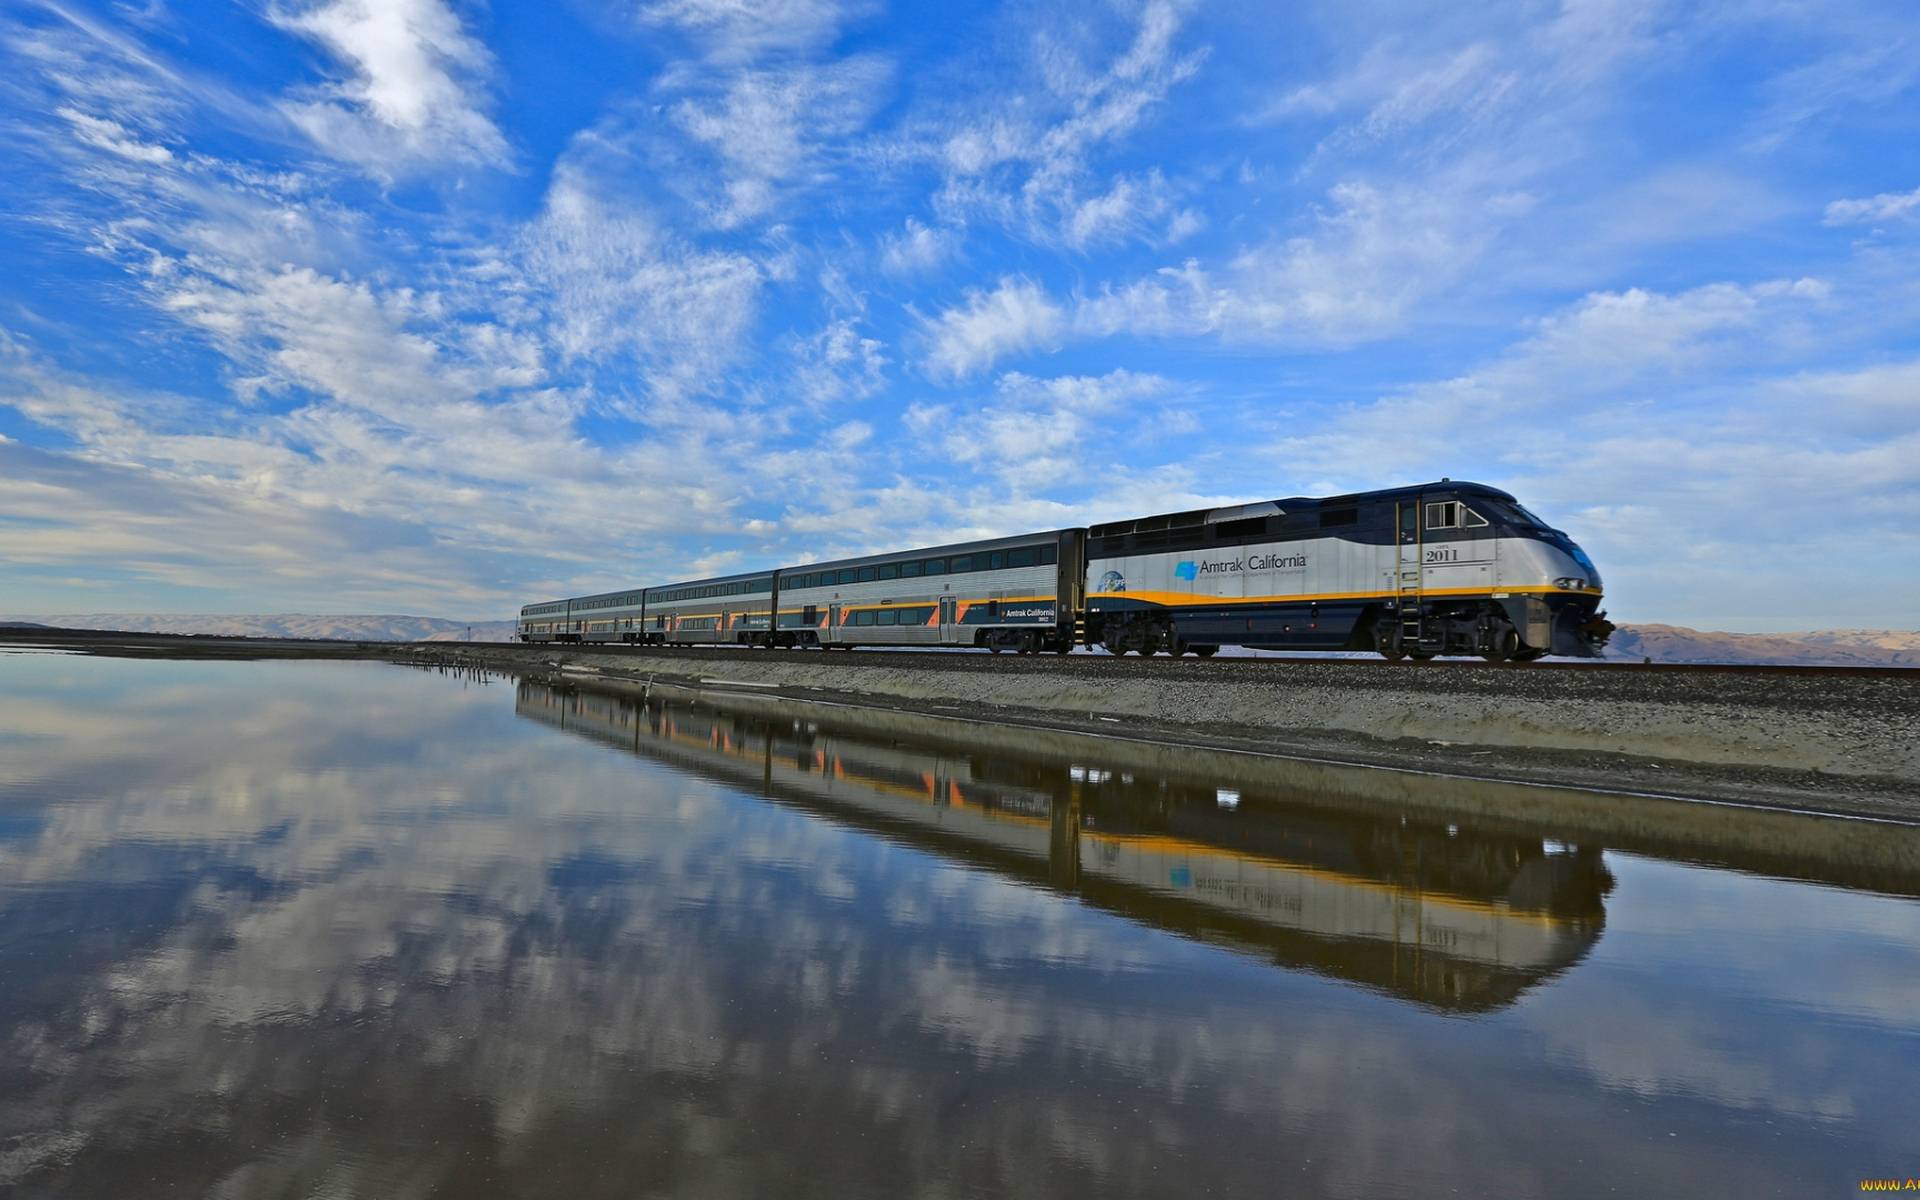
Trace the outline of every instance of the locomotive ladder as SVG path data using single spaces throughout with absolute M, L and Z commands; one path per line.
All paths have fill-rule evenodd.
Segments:
M 1410 650 L 1419 646 L 1424 636 L 1422 581 L 1423 569 L 1423 536 L 1420 519 L 1420 505 L 1416 502 L 1402 503 L 1397 514 L 1395 592 L 1395 606 L 1400 628 L 1400 645 L 1403 650 Z

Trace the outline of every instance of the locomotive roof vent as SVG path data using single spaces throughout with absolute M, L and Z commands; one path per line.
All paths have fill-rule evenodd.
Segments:
M 1216 509 L 1209 512 L 1206 517 L 1206 523 L 1217 523 L 1234 520 L 1285 515 L 1285 511 L 1278 503 L 1269 501 Z

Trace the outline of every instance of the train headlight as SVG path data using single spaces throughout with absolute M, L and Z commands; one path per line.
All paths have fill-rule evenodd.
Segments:
M 1576 576 L 1557 577 L 1553 582 L 1556 588 L 1572 591 L 1584 590 L 1588 586 L 1588 582 L 1584 577 Z

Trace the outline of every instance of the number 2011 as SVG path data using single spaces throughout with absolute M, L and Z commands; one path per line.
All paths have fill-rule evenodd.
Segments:
M 1456 561 L 1458 557 L 1457 549 L 1430 549 L 1425 552 L 1425 562 L 1430 563 Z

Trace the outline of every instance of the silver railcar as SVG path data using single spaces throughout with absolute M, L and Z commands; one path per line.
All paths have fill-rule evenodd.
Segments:
M 759 572 L 693 581 L 645 590 L 644 630 L 639 640 L 649 644 L 687 645 L 710 644 L 765 644 L 770 629 L 773 604 L 774 571 Z
M 820 562 L 782 569 L 778 574 L 779 610 L 775 644 L 850 648 L 857 645 L 983 646 L 994 651 L 1070 650 L 1081 584 L 1081 530 L 1058 531 L 924 548 L 896 553 Z

